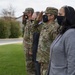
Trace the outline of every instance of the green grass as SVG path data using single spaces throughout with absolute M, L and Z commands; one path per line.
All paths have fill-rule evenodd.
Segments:
M 10 44 L 12 45 L 8 45 L 0 46 L 0 75 L 26 75 L 25 61 L 23 48 L 22 45 L 23 44 Z

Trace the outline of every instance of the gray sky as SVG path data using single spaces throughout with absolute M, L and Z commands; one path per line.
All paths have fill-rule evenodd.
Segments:
M 4 9 L 8 8 L 10 4 L 14 7 L 16 13 L 15 14 L 16 18 L 17 17 L 19 16 L 23 14 L 22 13 L 25 9 L 25 8 L 29 7 L 33 7 L 35 11 L 43 11 L 47 8 L 46 7 L 52 6 L 53 7 L 59 8 L 58 9 L 63 6 L 66 5 L 67 5 L 71 6 L 75 8 L 75 0 L 0 0 L 0 14 L 3 8 Z

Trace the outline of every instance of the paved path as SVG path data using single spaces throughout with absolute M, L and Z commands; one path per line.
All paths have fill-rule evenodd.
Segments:
M 23 38 L 18 38 L 20 39 L 0 39 L 0 45 L 12 44 L 17 43 L 22 43 L 23 42 Z

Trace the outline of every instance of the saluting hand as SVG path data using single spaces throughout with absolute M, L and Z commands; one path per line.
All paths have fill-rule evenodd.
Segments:
M 38 18 L 35 20 L 40 21 L 42 20 L 43 12 L 42 10 L 37 17 Z

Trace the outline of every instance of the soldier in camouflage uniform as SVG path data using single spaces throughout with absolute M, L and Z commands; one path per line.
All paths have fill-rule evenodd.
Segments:
M 33 37 L 33 43 L 32 52 L 33 60 L 35 67 L 35 75 L 40 75 L 40 64 L 36 61 L 36 57 L 38 45 L 39 38 L 41 30 L 43 23 L 42 22 L 42 18 L 38 20 L 37 20 L 40 15 L 44 13 L 41 12 L 35 12 L 32 17 L 35 19 L 34 23 L 32 27 L 32 31 L 33 35 L 32 33 Z
M 42 24 L 42 20 L 39 22 L 38 23 L 36 19 L 37 17 L 40 13 L 41 12 L 34 12 L 32 17 L 34 20 L 34 22 L 32 26 L 32 31 L 31 29 L 32 33 L 33 37 L 32 35 L 33 40 L 32 38 L 33 42 L 32 40 L 33 44 L 33 50 L 32 48 L 33 52 L 33 54 L 32 52 L 33 56 L 33 61 L 36 61 L 36 54 L 38 45 L 39 37 L 42 26 L 43 22 Z M 35 49 L 34 50 L 34 48 L 35 48 Z
M 27 75 L 34 75 L 35 73 L 34 74 L 35 70 L 34 72 L 34 66 L 32 62 L 32 52 L 31 54 L 32 50 L 32 47 L 31 36 L 30 37 L 31 33 L 31 26 L 33 23 L 32 19 L 32 15 L 34 11 L 34 9 L 32 8 L 26 8 L 24 13 L 23 17 L 24 31 L 24 38 L 23 39 L 24 51 L 26 58 L 26 65 Z
M 42 29 L 40 35 L 38 49 L 37 56 L 37 60 L 40 64 L 41 62 L 41 75 L 46 75 L 47 70 L 49 62 L 49 56 L 50 50 L 50 46 L 52 42 L 56 36 L 57 35 L 56 31 L 58 26 L 57 21 L 56 23 L 55 19 L 57 15 L 58 11 L 56 8 L 51 7 L 47 7 L 45 13 L 45 15 L 43 17 L 43 21 L 45 22 L 43 26 L 42 25 Z

